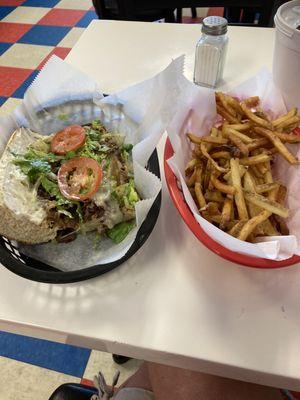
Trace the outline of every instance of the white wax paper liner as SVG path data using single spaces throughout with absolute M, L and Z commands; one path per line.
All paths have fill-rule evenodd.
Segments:
M 174 150 L 174 155 L 168 162 L 172 170 L 180 183 L 184 197 L 195 218 L 207 234 L 219 243 L 230 250 L 246 255 L 276 260 L 281 260 L 289 258 L 294 254 L 300 254 L 300 193 L 298 189 L 300 184 L 300 172 L 299 167 L 290 165 L 280 156 L 275 157 L 274 172 L 275 176 L 287 186 L 288 192 L 286 205 L 290 210 L 290 216 L 287 221 L 290 232 L 289 236 L 284 236 L 260 238 L 258 243 L 250 243 L 239 240 L 227 234 L 201 217 L 185 182 L 184 173 L 185 165 L 191 157 L 191 148 L 185 135 L 188 131 L 200 136 L 206 135 L 215 122 L 217 117 L 215 105 L 215 91 L 196 86 L 182 76 L 180 80 L 181 93 L 177 111 L 167 130 L 171 142 Z M 259 73 L 236 88 L 227 90 L 229 93 L 242 99 L 251 96 L 260 95 L 262 108 L 270 113 L 273 118 L 286 112 L 283 99 L 278 89 L 274 86 L 271 74 L 264 67 Z M 294 145 L 289 148 L 296 155 L 300 156 L 300 145 Z
M 110 239 L 104 238 L 96 242 L 95 235 L 79 235 L 75 241 L 67 244 L 60 244 L 50 243 L 32 246 L 19 245 L 21 251 L 27 255 L 35 258 L 65 271 L 76 270 L 98 264 L 103 264 L 114 261 L 125 255 L 135 239 L 138 230 L 145 219 L 153 203 L 161 189 L 161 182 L 157 177 L 145 169 L 147 162 L 163 132 L 174 114 L 180 91 L 178 84 L 182 75 L 184 58 L 180 57 L 172 62 L 166 69 L 152 78 L 120 92 L 103 98 L 100 90 L 94 81 L 84 74 L 54 55 L 48 62 L 25 94 L 23 103 L 12 115 L 0 120 L 1 135 L 0 144 L 2 152 L 14 129 L 24 125 L 44 135 L 55 132 L 70 124 L 85 124 L 96 118 L 100 119 L 108 129 L 113 130 L 124 135 L 126 142 L 134 144 L 133 151 L 133 158 L 134 176 L 136 187 L 141 196 L 142 200 L 136 203 L 136 216 L 137 226 L 119 245 L 113 244 Z

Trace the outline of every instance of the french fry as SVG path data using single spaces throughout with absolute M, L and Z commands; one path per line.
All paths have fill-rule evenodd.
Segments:
M 299 135 L 295 135 L 291 134 L 283 133 L 275 131 L 274 130 L 274 134 L 283 142 L 288 143 L 299 143 L 300 141 L 300 137 Z
M 281 185 L 280 186 L 276 195 L 276 199 L 278 202 L 279 203 L 283 205 L 284 204 L 287 192 L 287 188 L 285 186 Z
M 207 190 L 204 195 L 206 201 L 207 200 L 209 202 L 215 202 L 222 203 L 224 202 L 224 198 L 220 192 L 211 190 Z
M 257 149 L 262 148 L 260 147 L 265 146 L 269 144 L 269 143 L 268 139 L 264 138 L 260 138 L 258 139 L 253 139 L 252 143 L 250 143 L 247 145 L 249 152 L 254 150 Z
M 202 216 L 203 217 L 210 222 L 213 223 L 219 224 L 221 220 L 221 215 L 210 215 L 207 211 L 203 211 L 201 212 Z
M 275 128 L 283 122 L 287 120 L 291 117 L 295 116 L 297 113 L 297 109 L 298 108 L 294 107 L 289 112 L 285 114 L 273 121 L 273 125 Z
M 249 130 L 253 127 L 252 126 L 249 122 L 241 122 L 243 123 L 236 124 L 232 124 L 226 125 L 229 127 L 227 128 L 233 129 L 240 132 L 251 131 Z
M 222 137 L 208 136 L 203 136 L 202 138 L 202 142 L 214 144 L 227 144 L 228 142 L 228 140 L 227 139 Z
M 196 167 L 195 183 L 196 185 L 196 183 L 200 183 L 201 185 L 202 179 L 202 171 L 203 173 L 202 165 L 200 165 Z
M 264 175 L 264 179 L 266 183 L 273 183 L 273 178 L 271 170 L 270 162 L 266 162 L 267 170 L 265 174 Z
M 274 217 L 275 221 L 276 221 L 279 228 L 280 233 L 283 235 L 289 235 L 289 230 L 286 221 L 281 217 L 277 215 L 272 216 Z
M 225 131 L 224 134 L 235 146 L 239 148 L 239 149 L 243 155 L 248 156 L 249 152 L 248 148 L 244 142 L 238 137 L 230 132 L 227 131 L 225 127 Z
M 237 113 L 235 109 L 229 104 L 227 100 L 227 96 L 220 92 L 218 93 L 216 93 L 216 97 L 217 101 L 219 101 L 228 114 L 230 114 L 232 117 L 237 118 Z
M 185 169 L 185 175 L 188 176 L 192 174 L 195 168 L 195 167 L 199 165 L 199 160 L 197 159 L 193 159 L 189 161 Z
M 237 113 L 241 118 L 243 115 L 243 110 L 242 110 L 238 100 L 235 98 L 231 96 L 227 96 L 227 101 L 230 106 L 234 109 L 235 109 Z
M 208 203 L 206 209 L 209 214 L 212 215 L 221 215 L 221 213 L 219 209 L 219 204 L 217 202 L 211 201 L 209 202 Z
M 188 179 L 187 182 L 187 186 L 190 187 L 194 186 L 196 178 L 197 170 L 195 167 L 194 170 L 192 174 Z
M 248 221 L 244 220 L 240 220 L 228 231 L 228 235 L 229 234 L 234 237 L 237 237 L 245 224 Z
M 205 157 L 210 161 L 213 167 L 217 170 L 221 172 L 225 172 L 227 171 L 226 169 L 219 166 L 215 161 L 209 154 L 206 148 L 204 143 L 201 143 L 200 148 L 203 155 Z
M 206 206 L 206 201 L 204 197 L 202 192 L 201 185 L 199 182 L 196 182 L 195 185 L 195 195 L 198 203 L 199 209 L 200 209 Z
M 210 178 L 213 171 L 211 167 L 211 164 L 209 159 L 207 163 L 206 162 L 206 167 L 204 169 L 203 184 L 202 189 L 204 193 L 208 188 L 210 182 Z
M 210 135 L 213 137 L 217 137 L 219 136 L 219 132 L 217 128 L 213 127 L 211 129 Z
M 271 160 L 271 156 L 267 154 L 260 154 L 258 155 L 251 156 L 249 157 L 245 157 L 240 159 L 240 165 L 254 165 L 263 163 Z M 263 174 L 262 172 L 261 174 Z
M 287 128 L 292 125 L 299 124 L 300 122 L 300 116 L 299 118 L 296 114 L 295 116 L 289 118 L 282 122 L 276 126 L 276 130 L 282 130 Z
M 275 182 L 271 183 L 265 183 L 260 185 L 256 185 L 255 190 L 256 193 L 260 194 L 272 191 L 274 189 L 279 188 L 280 184 L 278 182 Z
M 232 184 L 236 191 L 234 197 L 239 217 L 242 220 L 247 220 L 248 218 L 248 214 L 245 201 L 241 184 L 241 179 L 239 171 L 239 160 L 237 159 L 233 159 L 233 157 L 230 161 L 231 172 Z
M 220 181 L 216 176 L 212 175 L 211 179 L 212 183 L 216 189 L 223 193 L 229 194 L 233 195 L 235 192 L 235 188 L 233 187 L 234 186 L 228 185 Z
M 233 202 L 231 199 L 227 198 L 226 198 L 223 205 L 220 223 L 219 228 L 223 230 L 224 230 L 227 224 L 230 220 L 233 206 Z
M 246 116 L 254 123 L 257 125 L 261 126 L 268 129 L 273 129 L 273 126 L 271 122 L 264 119 L 255 115 L 247 106 L 244 101 L 241 104 L 241 107 Z
M 281 216 L 286 219 L 289 215 L 289 210 L 280 204 L 261 195 L 250 191 L 244 190 L 243 192 L 245 200 L 265 210 L 269 211 L 274 214 Z
M 238 131 L 238 130 L 231 128 L 229 127 L 231 126 L 227 126 L 225 129 L 225 132 L 228 132 L 239 138 L 243 143 L 248 144 L 253 142 L 253 139 L 248 136 L 247 135 L 243 133 Z
M 240 122 L 238 118 L 234 117 L 225 110 L 224 108 L 217 104 L 216 109 L 217 107 L 217 113 L 224 118 L 224 119 L 233 124 L 238 124 Z
M 187 133 L 187 135 L 190 141 L 195 144 L 201 144 L 202 142 L 202 137 L 197 136 L 191 133 Z
M 223 158 L 226 159 L 230 159 L 231 157 L 231 156 L 230 152 L 226 151 L 215 151 L 217 152 L 213 152 L 210 154 L 213 159 Z
M 254 128 L 255 132 L 269 139 L 272 143 L 278 150 L 281 155 L 291 164 L 298 164 L 298 161 L 294 156 L 284 145 L 278 137 L 271 131 L 260 127 L 256 127 L 257 128 Z
M 263 211 L 262 211 L 257 215 L 252 218 L 245 223 L 242 228 L 237 237 L 238 239 L 243 240 L 245 241 L 254 230 L 263 222 L 269 218 L 272 213 L 266 210 L 265 210 Z

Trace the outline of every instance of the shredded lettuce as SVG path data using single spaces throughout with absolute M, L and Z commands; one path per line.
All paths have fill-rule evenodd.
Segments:
M 114 195 L 115 197 L 118 201 L 122 208 L 124 206 L 128 208 L 133 207 L 136 202 L 139 201 L 139 197 L 137 192 L 136 191 L 133 178 L 132 180 L 131 178 L 129 182 L 122 185 L 117 186 L 114 191 Z
M 51 165 L 46 161 L 39 159 L 34 159 L 32 160 L 24 158 L 19 158 L 14 161 L 16 165 L 18 165 L 24 174 L 27 175 L 28 179 L 29 179 L 30 183 L 35 183 L 41 175 L 52 172 L 51 171 Z
M 113 242 L 117 244 L 123 241 L 124 239 L 135 226 L 136 225 L 135 220 L 131 220 L 131 221 L 122 222 L 116 225 L 112 228 L 108 230 L 107 231 L 107 235 Z

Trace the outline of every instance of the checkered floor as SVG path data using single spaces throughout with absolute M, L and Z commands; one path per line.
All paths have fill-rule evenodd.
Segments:
M 0 0 L 0 114 L 5 114 L 11 111 L 21 100 L 27 88 L 32 82 L 44 64 L 51 55 L 55 54 L 62 58 L 65 58 L 88 24 L 97 17 L 90 0 Z

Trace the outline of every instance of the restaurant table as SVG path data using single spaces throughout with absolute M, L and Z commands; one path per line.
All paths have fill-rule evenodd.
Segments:
M 42 284 L 20 278 L 4 268 L 0 268 L 0 329 L 7 331 L 100 350 L 272 386 L 300 390 L 300 265 L 274 270 L 262 270 L 243 267 L 224 260 L 205 248 L 186 227 L 170 198 L 164 182 L 162 162 L 163 198 L 159 219 L 148 241 L 129 261 L 113 271 L 97 278 L 79 283 L 63 285 Z M 96 79 L 104 93 L 111 93 L 153 76 L 167 66 L 172 59 L 186 53 L 185 72 L 187 77 L 192 79 L 195 45 L 201 30 L 199 25 L 185 25 L 111 21 L 93 21 L 68 56 L 67 61 Z M 271 68 L 274 33 L 274 29 L 262 28 L 229 27 L 229 48 L 224 77 L 227 87 L 231 87 L 250 77 L 264 66 Z M 165 136 L 157 147 L 161 162 Z

